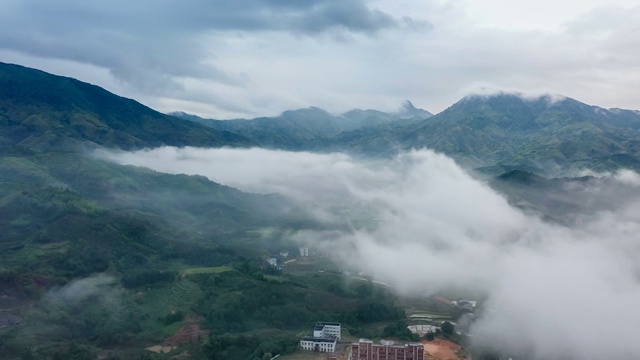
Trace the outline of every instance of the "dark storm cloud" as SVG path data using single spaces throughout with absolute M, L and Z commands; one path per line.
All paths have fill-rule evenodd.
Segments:
M 223 32 L 271 31 L 313 36 L 329 31 L 361 33 L 371 35 L 381 30 L 397 26 L 398 22 L 388 14 L 368 7 L 365 0 L 220 0 L 213 1 L 193 0 L 179 2 L 166 0 L 114 1 L 89 1 L 67 0 L 53 2 L 45 0 L 4 1 L 0 6 L 0 49 L 17 51 L 45 58 L 56 58 L 91 64 L 106 68 L 121 81 L 141 87 L 145 92 L 163 93 L 180 87 L 173 77 L 209 78 L 227 84 L 237 85 L 247 81 L 241 76 L 224 72 L 211 62 L 202 61 L 216 52 L 207 35 Z

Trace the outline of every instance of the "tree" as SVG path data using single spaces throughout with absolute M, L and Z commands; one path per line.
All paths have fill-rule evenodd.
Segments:
M 441 328 L 443 333 L 447 335 L 452 335 L 454 331 L 454 325 L 447 321 L 446 321 L 442 323 Z

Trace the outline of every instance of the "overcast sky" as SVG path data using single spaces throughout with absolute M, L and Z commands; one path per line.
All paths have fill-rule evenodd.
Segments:
M 214 118 L 224 118 L 275 115 L 287 109 L 318 106 L 337 113 L 354 107 L 394 110 L 405 98 L 432 112 L 440 112 L 466 94 L 488 89 L 513 90 L 534 93 L 549 92 L 569 96 L 587 103 L 605 107 L 640 108 L 640 6 L 633 0 L 532 1 L 464 0 L 171 0 L 106 1 L 88 0 L 7 0 L 0 2 L 0 61 L 16 63 L 91 82 L 165 112 L 180 110 Z

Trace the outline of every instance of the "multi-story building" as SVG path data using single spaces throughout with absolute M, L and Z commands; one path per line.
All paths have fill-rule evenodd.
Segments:
M 369 340 L 362 339 L 357 343 L 353 343 L 352 346 L 351 360 L 424 360 L 424 349 L 423 345 L 419 344 L 389 345 L 375 344 Z
M 317 322 L 313 331 L 313 336 L 305 337 L 300 340 L 300 345 L 303 350 L 322 352 L 334 352 L 335 350 L 337 341 L 341 338 L 341 324 L 333 322 Z
M 334 337 L 340 340 L 341 338 L 341 324 L 334 322 L 317 322 L 314 328 L 314 337 Z
M 303 350 L 313 351 L 320 352 L 335 352 L 337 340 L 335 337 L 314 337 L 303 337 L 300 341 L 300 345 Z

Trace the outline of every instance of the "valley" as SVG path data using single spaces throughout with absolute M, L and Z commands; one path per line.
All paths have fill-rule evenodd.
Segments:
M 406 102 L 399 111 L 355 110 L 336 115 L 317 108 L 291 110 L 271 118 L 211 120 L 184 113 L 166 115 L 92 85 L 15 65 L 0 63 L 0 354 L 7 359 L 219 359 L 324 359 L 327 355 L 303 352 L 299 342 L 318 321 L 341 322 L 344 338 L 337 358 L 348 358 L 350 344 L 363 339 L 424 344 L 425 359 L 462 359 L 535 358 L 538 344 L 581 332 L 582 324 L 565 327 L 564 317 L 599 308 L 603 296 L 623 291 L 633 301 L 635 284 L 628 276 L 633 266 L 636 203 L 640 196 L 639 175 L 640 114 L 632 110 L 604 109 L 571 99 L 525 98 L 514 93 L 466 97 L 435 116 Z M 514 337 L 539 332 L 540 324 L 558 330 L 557 335 L 524 345 Z M 579 307 L 568 306 L 571 290 L 589 300 Z M 636 303 L 623 301 L 619 311 L 627 313 Z M 549 269 L 555 276 L 539 275 L 539 268 Z

